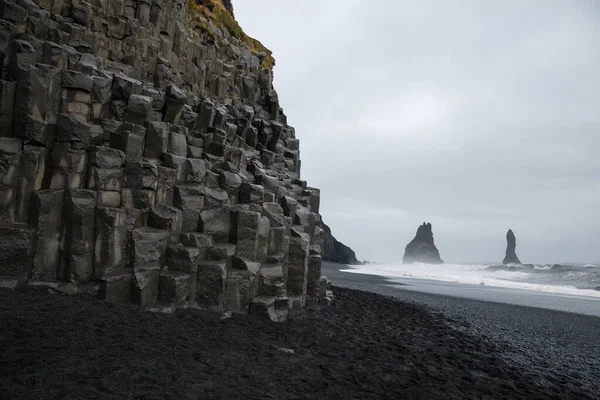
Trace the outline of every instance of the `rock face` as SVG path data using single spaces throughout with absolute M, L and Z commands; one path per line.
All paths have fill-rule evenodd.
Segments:
M 506 234 L 507 244 L 506 253 L 502 264 L 522 264 L 516 254 L 516 238 L 512 230 L 510 228 Z
M 323 239 L 319 211 L 320 191 L 301 180 L 299 142 L 279 103 L 269 60 L 259 42 L 244 35 L 230 13 L 222 14 L 223 7 L 231 11 L 231 2 L 210 0 L 164 0 L 94 1 L 2 0 L 0 7 L 0 251 L 0 276 L 3 282 L 30 280 L 68 284 L 78 290 L 95 286 L 101 300 L 130 302 L 155 309 L 161 305 L 198 306 L 218 312 L 256 313 L 278 321 L 286 319 L 288 307 L 331 302 L 330 293 L 322 294 L 320 270 Z
M 403 261 L 404 264 L 408 264 L 418 262 L 432 264 L 444 264 L 435 245 L 433 236 L 431 223 L 423 223 L 418 229 L 415 238 L 406 246 Z
M 360 264 L 356 257 L 355 252 L 350 248 L 337 240 L 332 234 L 330 227 L 323 222 L 322 223 L 322 227 L 324 231 L 324 237 L 323 260 L 326 261 L 350 265 L 356 265 Z

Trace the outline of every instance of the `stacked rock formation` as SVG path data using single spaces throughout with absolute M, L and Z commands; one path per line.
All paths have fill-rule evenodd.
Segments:
M 503 264 L 521 264 L 520 260 L 516 254 L 516 238 L 512 230 L 509 229 L 506 236 L 507 242 L 507 246 L 504 261 L 503 259 Z
M 270 70 L 262 67 L 263 54 L 254 55 L 248 46 L 230 35 L 225 28 L 211 24 L 218 38 L 188 28 L 188 0 L 1 0 L 0 9 L 0 273 L 5 286 L 41 282 L 67 283 L 73 291 L 97 291 L 99 298 L 109 301 L 132 302 L 146 307 L 195 305 L 218 312 L 257 313 L 278 321 L 286 318 L 288 307 L 330 302 L 332 297 L 320 275 L 323 232 L 319 225 L 319 191 L 300 179 L 299 142 L 279 105 Z
M 439 252 L 434 243 L 431 223 L 423 223 L 418 229 L 415 238 L 406 246 L 403 261 L 404 264 L 408 264 L 418 262 L 432 264 L 443 264 L 443 261 L 440 257 Z

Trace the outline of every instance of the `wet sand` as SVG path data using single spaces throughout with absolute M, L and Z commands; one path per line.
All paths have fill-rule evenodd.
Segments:
M 85 295 L 69 296 L 42 288 L 30 288 L 21 294 L 0 289 L 0 343 L 4 344 L 0 366 L 0 392 L 3 399 L 369 399 L 594 399 L 600 394 L 598 350 L 600 319 L 557 312 L 550 318 L 535 309 L 509 306 L 517 318 L 507 319 L 493 304 L 464 299 L 462 304 L 448 298 L 439 301 L 447 306 L 445 311 L 417 298 L 401 301 L 378 294 L 336 287 L 337 302 L 322 311 L 297 310 L 292 313 L 288 322 L 277 324 L 242 315 L 227 319 L 197 310 L 179 310 L 171 315 L 151 313 L 130 305 L 108 304 Z M 556 340 L 554 348 L 533 358 L 540 345 L 537 341 L 543 335 L 550 340 Z M 538 324 L 552 319 L 559 333 Z M 583 347 L 575 354 L 563 354 L 565 346 Z M 378 286 L 386 281 L 367 278 L 366 285 Z M 574 323 L 570 332 L 564 331 L 563 324 Z

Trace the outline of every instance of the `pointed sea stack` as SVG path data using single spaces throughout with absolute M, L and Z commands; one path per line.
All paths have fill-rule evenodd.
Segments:
M 443 261 L 440 257 L 439 252 L 434 243 L 431 223 L 423 223 L 418 229 L 415 237 L 406 247 L 403 262 L 405 264 L 410 264 L 415 262 L 419 262 L 431 264 L 443 264 Z
M 502 264 L 521 264 L 521 263 L 515 252 L 516 246 L 516 238 L 512 230 L 509 229 L 506 236 L 507 241 L 507 245 L 505 257 Z

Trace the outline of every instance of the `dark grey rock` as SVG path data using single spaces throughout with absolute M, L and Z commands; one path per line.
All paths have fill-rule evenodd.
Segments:
M 509 229 L 506 236 L 507 241 L 507 245 L 505 257 L 502 264 L 521 264 L 521 263 L 515 251 L 516 247 L 516 238 L 512 230 Z
M 418 229 L 415 238 L 406 246 L 403 263 L 408 264 L 418 262 L 432 264 L 444 264 L 440 257 L 438 249 L 435 247 L 432 230 L 432 225 L 429 223 L 423 223 Z
M 25 224 L 12 224 L 8 225 L 0 226 L 0 275 L 6 276 L 28 278 L 31 273 L 34 252 L 35 229 L 30 228 Z

